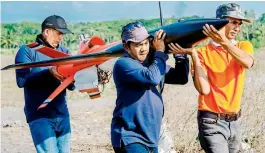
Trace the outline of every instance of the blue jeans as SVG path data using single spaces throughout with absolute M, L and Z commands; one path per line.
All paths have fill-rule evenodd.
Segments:
M 32 136 L 33 141 L 37 151 L 37 153 L 70 153 L 70 134 L 71 136 L 70 119 L 68 118 L 42 118 L 29 122 L 30 131 Z
M 139 143 L 131 143 L 133 144 L 129 144 L 125 146 L 119 147 L 114 147 L 114 149 L 115 153 L 158 153 L 158 148 L 156 147 L 147 147 L 146 145 Z

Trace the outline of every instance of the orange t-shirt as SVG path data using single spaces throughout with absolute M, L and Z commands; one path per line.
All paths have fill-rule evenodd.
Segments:
M 216 46 L 210 43 L 203 47 L 198 50 L 198 54 L 202 65 L 204 69 L 208 76 L 208 80 L 210 85 L 210 93 L 207 95 L 200 95 L 198 100 L 199 104 L 198 109 L 200 110 L 213 112 L 218 113 L 235 113 L 240 110 L 241 100 L 244 85 L 245 75 L 245 68 L 238 63 L 229 53 L 220 46 Z M 239 41 L 236 45 L 237 47 L 253 56 L 253 48 L 252 44 L 248 41 Z

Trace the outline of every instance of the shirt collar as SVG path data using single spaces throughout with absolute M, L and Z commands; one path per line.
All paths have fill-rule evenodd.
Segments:
M 37 35 L 36 40 L 36 42 L 40 44 L 48 47 L 53 49 L 57 49 L 61 46 L 60 45 L 59 43 L 58 46 L 55 48 L 52 47 L 44 38 L 42 34 L 38 34 L 40 35 Z
M 212 44 L 216 47 L 222 46 L 221 45 L 215 42 L 211 39 L 210 42 Z M 231 43 L 234 45 L 238 44 L 237 43 L 237 41 L 233 39 L 232 38 Z

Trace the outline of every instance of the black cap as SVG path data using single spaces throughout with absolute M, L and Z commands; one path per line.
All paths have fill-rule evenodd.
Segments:
M 62 17 L 55 15 L 53 15 L 48 17 L 43 21 L 42 26 L 42 30 L 46 29 L 47 28 L 51 28 L 55 29 L 60 32 L 64 34 L 69 34 L 69 33 L 73 34 L 72 33 L 68 28 L 67 30 L 67 25 L 65 21 Z

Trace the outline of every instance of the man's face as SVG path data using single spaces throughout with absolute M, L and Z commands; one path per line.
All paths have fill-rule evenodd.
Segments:
M 63 34 L 60 32 L 54 29 L 45 29 L 45 32 L 46 40 L 52 47 L 56 48 L 61 41 L 63 37 Z
M 229 17 L 225 18 L 230 21 L 229 22 L 225 27 L 225 33 L 226 37 L 230 40 L 235 39 L 235 38 L 240 30 L 240 27 L 242 23 L 242 20 Z
M 139 61 L 142 62 L 145 60 L 149 52 L 150 42 L 149 44 L 149 39 L 146 39 L 138 43 L 131 42 L 129 46 L 126 45 L 126 48 L 125 48 L 128 52 L 134 59 Z

